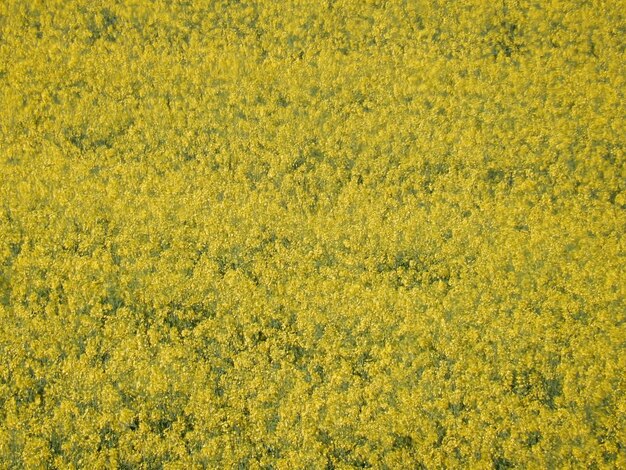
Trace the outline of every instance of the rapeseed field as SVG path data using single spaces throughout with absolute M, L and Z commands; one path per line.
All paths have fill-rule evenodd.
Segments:
M 173 0 L 1 0 L 0 5 L 0 468 L 136 469 L 578 469 L 626 469 L 626 122 L 626 4 L 621 0 Z

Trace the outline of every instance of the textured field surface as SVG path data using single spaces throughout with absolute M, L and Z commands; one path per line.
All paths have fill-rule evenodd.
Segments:
M 626 61 L 626 5 L 620 0 L 188 1 L 1 0 L 0 5 L 0 468 L 443 469 L 626 468 Z

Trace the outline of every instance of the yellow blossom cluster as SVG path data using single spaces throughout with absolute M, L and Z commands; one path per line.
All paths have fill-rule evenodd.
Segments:
M 1 0 L 0 5 L 0 468 L 80 468 L 391 469 L 626 468 L 626 56 L 626 5 L 620 0 Z

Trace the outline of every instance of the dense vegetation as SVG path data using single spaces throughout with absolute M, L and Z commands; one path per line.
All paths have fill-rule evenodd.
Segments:
M 0 10 L 0 468 L 390 468 L 626 468 L 626 320 L 625 11 L 623 1 L 509 0 L 329 1 L 2 0 Z

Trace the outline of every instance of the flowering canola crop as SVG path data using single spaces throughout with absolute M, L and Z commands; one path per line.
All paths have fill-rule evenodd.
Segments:
M 254 469 L 626 468 L 626 167 L 625 163 L 626 5 L 620 0 L 397 0 L 172 1 L 158 0 L 3 0 L 0 4 L 0 468 L 223 468 Z

